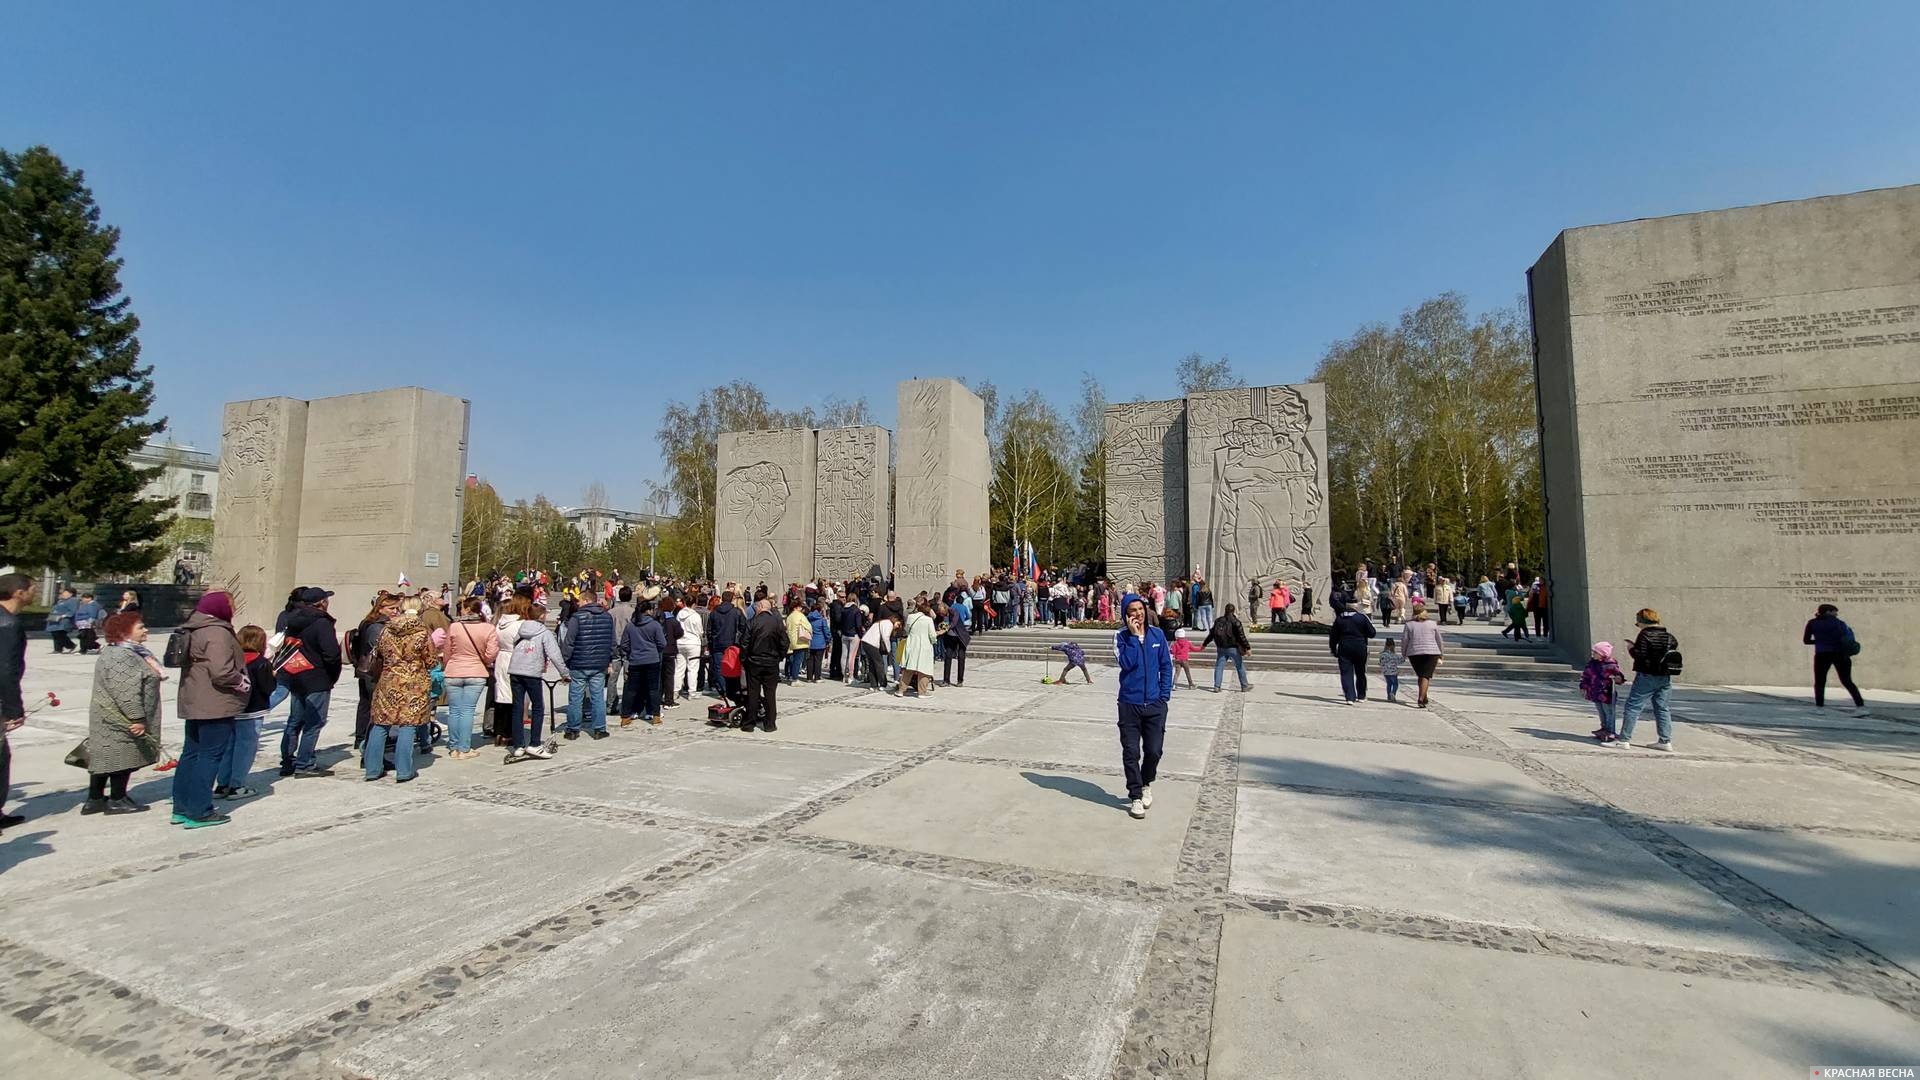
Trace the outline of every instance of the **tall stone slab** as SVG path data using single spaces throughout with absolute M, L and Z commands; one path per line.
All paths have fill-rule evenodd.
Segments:
M 813 575 L 840 581 L 879 575 L 885 572 L 891 521 L 889 469 L 890 439 L 887 429 L 875 426 L 819 430 L 816 445 Z
M 895 586 L 902 596 L 910 597 L 923 589 L 938 591 L 960 569 L 971 575 L 988 570 L 988 487 L 991 480 L 983 401 L 955 379 L 925 379 L 902 382 L 898 391 L 899 454 L 896 465 Z
M 1251 584 L 1285 580 L 1297 595 L 1304 583 L 1324 598 L 1331 575 L 1324 387 L 1314 382 L 1205 392 L 1187 396 L 1185 464 L 1188 558 L 1211 585 L 1218 605 L 1243 602 Z
M 1529 271 L 1546 497 L 1550 595 L 1555 637 L 1570 654 L 1582 654 L 1594 640 L 1629 640 L 1638 608 L 1655 607 L 1683 644 L 1687 681 L 1738 684 L 1800 684 L 1811 663 L 1800 630 L 1819 602 L 1836 603 L 1864 645 L 1854 676 L 1863 685 L 1920 690 L 1920 435 L 1920 185 L 1901 188 L 1566 230 Z
M 316 585 L 338 592 L 337 608 L 356 617 L 379 589 L 393 589 L 403 574 L 417 588 L 457 580 L 467 455 L 469 403 L 463 399 L 413 387 L 315 400 L 309 403 L 297 574 L 301 584 Z
M 1184 400 L 1127 403 L 1108 407 L 1105 414 L 1106 461 L 1104 522 L 1108 578 L 1114 582 L 1172 581 L 1187 573 L 1187 511 L 1185 473 L 1186 405 Z
M 722 433 L 719 437 L 715 545 L 715 581 L 734 581 L 749 589 L 764 582 L 773 592 L 812 576 L 815 550 L 814 516 L 815 508 L 816 438 L 812 428 Z
M 233 594 L 239 626 L 249 622 L 270 627 L 296 582 L 298 533 L 301 513 L 308 402 L 291 398 L 279 397 L 227 403 L 224 410 L 219 482 L 217 492 L 213 562 L 220 575 L 218 585 Z

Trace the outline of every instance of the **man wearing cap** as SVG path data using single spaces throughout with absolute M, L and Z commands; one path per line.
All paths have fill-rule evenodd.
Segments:
M 304 778 L 331 775 L 333 770 L 318 767 L 316 755 L 319 733 L 326 723 L 331 691 L 340 676 L 342 665 L 340 642 L 327 605 L 331 592 L 312 586 L 301 589 L 296 596 L 297 606 L 287 619 L 285 633 L 287 642 L 297 642 L 300 662 L 288 662 L 280 670 L 280 682 L 289 690 L 289 715 L 282 737 L 280 775 Z M 299 667 L 299 671 L 289 672 L 288 667 Z
M 1122 751 L 1122 763 L 1128 789 L 1129 814 L 1136 819 L 1144 818 L 1152 803 L 1151 787 L 1162 755 L 1168 704 L 1173 687 L 1173 667 L 1168 643 L 1162 630 L 1147 617 L 1146 601 L 1131 592 L 1122 598 L 1123 625 L 1115 634 L 1115 656 L 1119 666 L 1118 721 Z

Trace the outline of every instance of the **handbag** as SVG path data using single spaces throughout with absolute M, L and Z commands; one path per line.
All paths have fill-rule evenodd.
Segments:
M 64 760 L 67 765 L 86 770 L 90 769 L 89 742 L 88 738 L 82 738 L 65 756 Z

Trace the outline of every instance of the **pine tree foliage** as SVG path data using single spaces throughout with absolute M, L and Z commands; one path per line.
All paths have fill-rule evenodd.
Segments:
M 0 388 L 0 565 L 62 568 L 85 576 L 145 571 L 162 559 L 172 504 L 139 497 L 158 470 L 133 468 L 129 456 L 166 424 L 146 418 L 154 397 L 151 368 L 139 364 L 138 322 L 119 286 L 118 229 L 104 225 L 84 177 L 43 146 L 16 154 L 0 150 Z

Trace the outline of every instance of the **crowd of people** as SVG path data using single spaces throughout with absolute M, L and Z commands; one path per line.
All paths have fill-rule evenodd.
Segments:
M 1063 572 L 1027 581 L 1007 570 L 971 577 L 960 571 L 942 588 L 904 597 L 882 579 L 794 582 L 781 589 L 678 579 L 627 581 L 589 568 L 563 580 L 532 570 L 371 596 L 366 614 L 343 631 L 333 611 L 334 593 L 314 585 L 293 589 L 271 627 L 237 625 L 228 593 L 208 591 L 156 656 L 135 594 L 126 593 L 112 615 L 90 594 L 62 588 L 47 616 L 53 652 L 97 654 L 86 741 L 68 757 L 90 774 L 83 814 L 128 814 L 147 810 L 129 794 L 129 779 L 139 768 L 173 769 L 171 821 L 189 829 L 225 823 L 232 804 L 262 794 L 249 784 L 266 715 L 284 701 L 289 708 L 279 747 L 279 776 L 298 779 L 333 775 L 317 754 L 335 686 L 350 671 L 359 688 L 353 743 L 365 781 L 413 782 L 420 757 L 443 739 L 449 760 L 470 760 L 489 739 L 510 764 L 552 758 L 561 740 L 609 738 L 611 727 L 658 726 L 670 710 L 704 704 L 710 724 L 742 731 L 777 731 L 779 687 L 830 680 L 913 697 L 964 684 L 971 638 L 998 629 L 1114 617 L 1119 716 L 1130 813 L 1146 814 L 1177 671 L 1196 689 L 1189 658 L 1196 649 L 1215 648 L 1214 693 L 1230 664 L 1245 692 L 1251 640 L 1235 603 L 1214 614 L 1215 598 L 1203 579 L 1112 584 Z M 1446 650 L 1446 618 L 1504 618 L 1519 637 L 1546 631 L 1546 587 L 1512 566 L 1466 590 L 1435 569 L 1392 568 L 1377 578 L 1365 564 L 1333 580 L 1328 641 L 1348 704 L 1366 700 L 1376 624 L 1402 618 L 1402 632 L 1376 654 L 1388 701 L 1399 701 L 1401 671 L 1411 668 L 1423 709 Z M 1631 687 L 1609 641 L 1594 642 L 1578 686 L 1601 720 L 1592 737 L 1609 748 L 1629 746 L 1639 715 L 1653 708 L 1660 751 L 1673 749 L 1670 690 L 1684 663 L 1678 641 L 1653 609 L 1642 609 L 1631 645 Z M 0 574 L 0 711 L 10 732 L 22 722 L 26 641 L 16 613 L 35 595 L 31 578 Z M 1803 628 L 1802 641 L 1814 649 L 1814 703 L 1823 707 L 1829 673 L 1864 711 L 1850 668 L 1860 643 L 1828 603 Z M 1273 623 L 1312 611 L 1311 586 L 1251 582 L 1249 609 L 1264 599 Z M 165 683 L 172 680 L 183 748 L 176 762 L 160 738 Z M 1081 645 L 1071 640 L 1053 646 L 1083 678 L 1094 682 Z M 9 778 L 11 745 L 0 740 L 0 792 Z

